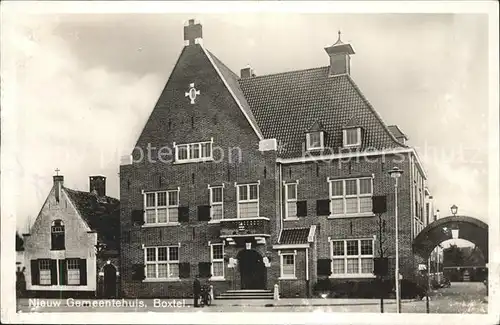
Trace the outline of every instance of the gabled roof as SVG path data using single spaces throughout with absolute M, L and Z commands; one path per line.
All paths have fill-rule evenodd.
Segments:
M 283 229 L 278 240 L 279 245 L 280 244 L 307 244 L 308 242 L 308 235 L 309 237 L 310 228 L 308 227 L 304 227 L 302 228 L 291 228 Z
M 80 214 L 89 227 L 98 234 L 98 239 L 106 244 L 108 249 L 119 249 L 120 223 L 120 203 L 117 199 L 107 196 L 99 197 L 96 193 L 79 191 L 64 187 L 64 189 Z
M 325 131 L 324 130 L 323 124 L 319 121 L 315 121 L 313 125 L 306 131 L 311 132 Z
M 276 138 L 283 147 L 279 157 L 284 158 L 292 158 L 301 157 L 305 139 L 304 130 L 315 121 L 321 121 L 325 130 L 325 146 L 332 153 L 340 152 L 343 144 L 342 139 L 342 130 L 351 120 L 355 113 L 358 126 L 364 128 L 364 133 L 361 150 L 372 148 L 380 150 L 402 147 L 408 147 L 397 140 L 389 130 L 378 114 L 364 96 L 349 75 L 344 75 L 333 77 L 328 76 L 329 67 L 316 68 L 241 79 L 238 80 L 243 93 L 265 138 Z
M 205 52 L 207 56 L 214 66 L 214 67 L 220 74 L 220 76 L 223 81 L 246 117 L 254 130 L 260 139 L 264 139 L 263 135 L 260 128 L 248 103 L 240 87 L 238 80 L 238 76 L 232 71 L 214 55 L 209 51 L 202 46 L 202 48 Z

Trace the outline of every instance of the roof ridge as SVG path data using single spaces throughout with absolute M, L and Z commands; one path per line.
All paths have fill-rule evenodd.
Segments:
M 62 186 L 64 189 L 78 193 L 89 194 L 87 195 L 92 195 L 92 192 L 83 191 L 74 189 L 64 186 Z M 104 197 L 119 201 L 119 199 L 106 195 Z
M 349 74 L 347 74 L 347 79 L 356 91 L 360 96 L 361 98 L 369 108 L 371 110 L 382 125 L 384 130 L 385 130 L 391 139 L 397 144 L 405 148 L 409 148 L 410 147 L 398 141 L 389 129 L 388 127 L 379 114 L 368 100 Z
M 244 80 L 252 80 L 265 77 L 275 76 L 279 75 L 295 73 L 300 72 L 304 72 L 313 70 L 317 70 L 324 69 L 328 68 L 328 66 L 323 66 L 321 67 L 309 68 L 297 70 L 288 71 L 273 73 L 264 75 L 260 75 L 248 78 L 238 78 L 239 81 Z

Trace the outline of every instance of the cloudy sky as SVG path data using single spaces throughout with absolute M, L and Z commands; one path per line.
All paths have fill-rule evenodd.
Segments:
M 10 23 L 9 58 L 15 60 L 16 81 L 15 88 L 16 111 L 6 118 L 15 118 L 18 124 L 14 134 L 8 134 L 15 142 L 14 158 L 18 169 L 2 171 L 17 178 L 17 228 L 25 231 L 28 220 L 33 222 L 51 186 L 55 167 L 65 176 L 65 186 L 88 191 L 88 176 L 94 174 L 106 175 L 108 195 L 119 197 L 118 184 L 119 157 L 130 152 L 158 97 L 183 47 L 183 24 L 190 18 L 200 19 L 203 25 L 204 44 L 235 72 L 249 63 L 259 75 L 328 65 L 328 57 L 323 48 L 336 42 L 338 29 L 342 31 L 343 40 L 352 44 L 356 52 L 351 61 L 353 78 L 387 124 L 397 124 L 409 137 L 409 143 L 417 148 L 429 177 L 429 187 L 443 216 L 448 215 L 451 204 L 459 205 L 459 213 L 473 216 L 488 221 L 488 29 L 486 16 L 459 14 L 194 14 L 80 14 L 20 16 Z

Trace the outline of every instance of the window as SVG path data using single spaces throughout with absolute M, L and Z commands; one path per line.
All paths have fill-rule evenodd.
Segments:
M 286 200 L 285 213 L 285 219 L 293 219 L 297 217 L 297 183 L 291 183 L 289 184 L 285 184 L 285 196 Z
M 332 269 L 332 277 L 353 276 L 351 277 L 366 276 L 373 276 L 373 239 L 355 239 L 353 240 L 331 240 L 331 247 Z
M 306 134 L 306 140 L 307 150 L 323 149 L 324 145 L 324 134 L 321 130 L 317 132 L 311 132 Z
M 68 259 L 67 262 L 67 273 L 68 275 L 67 280 L 67 284 L 70 285 L 79 285 L 80 283 L 80 260 L 78 259 Z
M 237 186 L 238 208 L 238 218 L 254 218 L 259 216 L 259 196 L 258 183 L 256 184 L 246 184 Z
M 281 255 L 280 253 L 281 273 L 281 278 L 296 278 L 295 271 L 295 253 L 282 253 Z
M 39 269 L 40 285 L 51 285 L 51 273 L 50 260 L 46 259 L 41 259 L 43 260 L 39 260 Z
M 162 247 L 145 247 L 146 279 L 179 279 L 179 246 L 164 246 Z
M 224 278 L 224 248 L 223 244 L 212 244 L 210 245 L 211 253 L 211 270 L 212 278 Z
M 179 192 L 178 189 L 173 191 L 168 191 L 150 192 L 144 193 L 145 215 L 145 224 L 157 224 L 178 223 Z
M 331 212 L 333 216 L 356 215 L 372 215 L 372 197 L 373 193 L 372 178 L 367 177 L 367 178 L 336 180 L 330 180 L 330 196 Z
M 186 144 L 176 145 L 174 143 L 175 151 L 176 162 L 191 162 L 204 161 L 213 159 L 212 154 L 212 140 L 207 142 L 203 142 Z
M 64 250 L 65 248 L 65 228 L 63 223 L 62 220 L 58 219 L 59 220 L 55 220 L 52 222 L 51 231 L 51 250 Z
M 209 188 L 210 192 L 211 220 L 219 220 L 223 219 L 223 188 L 222 186 L 218 186 L 216 187 L 211 187 Z
M 355 146 L 357 146 L 361 145 L 361 128 L 350 128 L 348 129 L 344 129 L 343 132 L 343 141 L 344 147 Z

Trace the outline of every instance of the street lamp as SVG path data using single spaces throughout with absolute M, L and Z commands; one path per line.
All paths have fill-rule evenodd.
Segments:
M 452 205 L 450 209 L 452 214 L 453 214 L 454 217 L 457 213 L 458 209 L 458 208 L 455 204 L 453 205 Z
M 96 245 L 94 245 L 95 250 L 96 262 L 96 288 L 95 295 L 97 298 L 98 294 L 99 276 L 98 264 L 99 266 L 99 259 L 106 248 L 107 246 L 106 244 L 99 241 Z
M 391 177 L 395 179 L 395 251 L 396 249 L 395 256 L 395 275 L 396 297 L 396 309 L 397 313 L 400 313 L 400 288 L 399 281 L 400 283 L 399 276 L 399 255 L 398 234 L 399 230 L 398 225 L 398 199 L 397 195 L 398 191 L 398 180 L 404 172 L 397 167 L 395 167 L 388 172 Z

